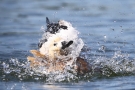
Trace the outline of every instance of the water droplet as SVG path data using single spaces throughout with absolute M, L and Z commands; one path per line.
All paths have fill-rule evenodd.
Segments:
M 45 31 L 45 27 L 43 26 L 41 26 L 40 30 Z
M 105 34 L 104 36 L 104 42 L 106 42 L 106 40 L 107 36 Z
M 39 78 L 37 77 L 33 78 L 36 80 L 39 80 Z
M 98 45 L 100 45 L 100 42 L 97 42 Z
M 114 31 L 116 29 L 111 29 Z
M 107 37 L 105 34 L 104 36 L 105 40 Z
M 123 29 L 122 28 L 121 33 L 123 33 Z
M 104 52 L 106 48 L 103 44 L 102 46 L 98 49 Z
M 21 76 L 22 75 L 18 75 L 19 79 Z

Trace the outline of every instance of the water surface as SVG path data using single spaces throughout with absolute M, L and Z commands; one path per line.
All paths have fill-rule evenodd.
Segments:
M 66 0 L 62 0 L 58 1 L 52 0 L 51 1 L 47 0 L 15 0 L 10 1 L 8 0 L 1 0 L 0 3 L 0 68 L 1 66 L 0 73 L 1 71 L 0 86 L 1 90 L 61 90 L 66 89 L 79 90 L 77 89 L 84 90 L 128 90 L 134 90 L 135 88 L 134 84 L 135 84 L 135 40 L 135 35 L 134 37 L 135 31 L 135 4 L 134 0 L 112 0 L 114 1 L 102 0 L 103 1 L 97 0 L 92 1 L 86 0 L 80 1 Z M 41 26 L 45 26 L 45 18 L 48 17 L 53 21 L 57 21 L 63 19 L 68 21 L 72 23 L 75 28 L 80 32 L 80 36 L 86 44 L 85 46 L 91 50 L 85 53 L 84 54 L 93 65 L 98 65 L 102 66 L 105 72 L 99 75 L 93 75 L 88 78 L 84 78 L 85 80 L 80 79 L 77 81 L 65 82 L 63 83 L 61 82 L 58 83 L 56 82 L 47 83 L 44 77 L 39 78 L 38 74 L 32 77 L 26 74 L 24 75 L 23 70 L 27 70 L 23 66 L 26 62 L 26 56 L 30 55 L 29 50 L 34 49 L 38 49 L 37 44 L 42 34 L 42 30 L 40 30 Z M 3 70 L 3 65 L 5 65 L 6 71 Z

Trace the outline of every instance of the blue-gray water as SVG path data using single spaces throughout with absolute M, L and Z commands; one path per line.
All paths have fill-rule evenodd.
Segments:
M 135 90 L 135 0 L 82 0 L 84 1 L 78 0 L 56 0 L 58 1 L 52 0 L 0 0 L 0 68 L 0 90 L 65 90 L 98 90 Z M 26 61 L 26 56 L 30 55 L 29 50 L 33 49 L 37 49 L 37 45 L 38 41 L 41 37 L 42 31 L 40 30 L 41 26 L 45 25 L 45 18 L 48 17 L 53 21 L 57 21 L 61 19 L 67 20 L 72 23 L 75 28 L 80 32 L 80 36 L 86 44 L 85 46 L 90 49 L 89 53 L 84 53 L 92 65 L 98 65 L 102 66 L 104 70 L 103 70 L 102 74 L 98 75 L 93 75 L 88 78 L 80 79 L 77 81 L 53 83 L 49 83 L 45 81 L 44 77 L 41 77 L 41 79 L 36 79 L 40 76 L 30 76 L 25 73 L 25 78 L 22 78 L 24 69 L 23 65 Z M 16 60 L 10 59 L 15 58 Z

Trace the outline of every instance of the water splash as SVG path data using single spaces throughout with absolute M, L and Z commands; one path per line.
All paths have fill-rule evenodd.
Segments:
M 62 73 L 57 72 L 53 73 L 45 74 L 46 73 L 41 73 L 39 69 L 37 70 L 40 72 L 36 72 L 29 67 L 29 62 L 22 62 L 17 59 L 11 59 L 7 62 L 1 62 L 1 71 L 0 69 L 1 75 L 0 73 L 1 78 L 0 80 L 5 81 L 17 81 L 15 80 L 24 81 L 40 81 L 52 83 L 55 82 L 59 82 L 63 81 L 68 82 L 76 81 L 84 79 L 87 80 L 91 79 L 93 77 L 98 77 L 96 76 L 105 77 L 117 76 L 130 75 L 135 75 L 135 60 L 133 59 L 134 60 L 129 59 L 129 54 L 125 53 L 120 52 L 122 51 L 118 51 L 114 52 L 114 55 L 110 58 L 109 58 L 102 56 L 96 57 L 96 59 L 91 59 L 91 56 L 86 55 L 91 52 L 88 51 L 86 54 L 86 52 L 83 51 L 82 54 L 83 52 L 82 57 L 84 53 L 85 53 L 87 59 L 88 60 L 89 60 L 92 70 L 91 72 L 87 74 L 82 76 L 78 76 L 72 72 L 67 71 L 72 69 L 70 67 L 66 67 L 67 69 Z M 97 70 L 98 69 L 100 70 Z
M 114 51 L 114 55 L 110 57 L 103 56 L 101 55 L 97 55 L 96 51 L 94 55 L 92 54 L 90 49 L 88 46 L 84 46 L 84 44 L 81 38 L 78 37 L 79 32 L 74 28 L 73 29 L 69 23 L 70 28 L 68 28 L 72 31 L 66 30 L 62 30 L 56 35 L 61 37 L 65 40 L 69 40 L 68 41 L 73 39 L 75 43 L 74 44 L 72 47 L 70 47 L 71 52 L 69 57 L 75 57 L 79 56 L 84 58 L 89 62 L 91 70 L 92 71 L 87 74 L 83 75 L 78 75 L 71 66 L 72 65 L 74 65 L 71 63 L 67 64 L 64 71 L 62 72 L 57 71 L 52 73 L 47 73 L 46 71 L 46 67 L 42 66 L 36 67 L 38 68 L 31 69 L 30 64 L 30 63 L 25 60 L 23 61 L 25 62 L 20 61 L 17 59 L 13 59 L 13 58 L 6 62 L 0 62 L 0 67 L 1 65 L 0 72 L 1 72 L 0 76 L 1 76 L 0 80 L 5 81 L 17 81 L 15 80 L 24 81 L 34 81 L 53 82 L 59 82 L 63 81 L 68 82 L 73 81 L 84 80 L 88 79 L 88 80 L 93 77 L 98 77 L 98 76 L 102 77 L 103 76 L 108 77 L 120 75 L 128 75 L 130 74 L 135 75 L 135 60 L 133 59 L 129 59 L 129 57 L 130 57 L 128 53 L 122 53 L 121 50 Z M 103 52 L 99 52 L 104 54 L 107 53 L 106 50 L 106 45 L 103 45 L 97 50 L 101 51 Z M 48 38 L 50 36 L 48 33 L 44 33 L 42 39 Z M 107 36 L 105 34 L 104 36 L 104 42 L 108 41 L 107 40 Z M 40 29 L 44 30 L 45 28 L 44 26 Z M 69 35 L 65 35 L 65 33 L 69 33 Z M 100 45 L 99 41 L 98 43 L 97 42 L 98 46 Z M 40 58 L 39 61 L 42 61 Z M 73 61 L 74 63 L 74 58 Z M 66 58 L 65 56 L 64 58 Z M 92 58 L 93 57 L 95 58 Z
M 65 71 L 70 69 L 69 68 L 68 66 L 67 69 L 62 73 L 59 72 L 49 73 L 48 74 L 44 72 L 41 72 L 41 68 L 37 68 L 37 71 L 30 68 L 29 62 L 21 62 L 17 59 L 12 59 L 10 60 L 8 61 L 10 62 L 2 62 L 1 64 L 2 66 L 1 73 L 0 77 L 1 75 L 1 80 L 4 81 L 17 81 L 15 80 L 19 81 L 17 80 L 22 81 L 37 81 L 50 82 L 52 83 L 53 82 L 68 81 L 77 79 L 77 77 L 73 74 L 70 72 Z
M 101 67 L 102 67 L 102 75 L 108 76 L 117 75 L 130 75 L 130 74 L 134 75 L 135 73 L 134 74 L 135 68 L 135 60 L 133 59 L 134 60 L 129 59 L 129 54 L 125 53 L 123 53 L 120 51 L 116 51 L 115 53 L 114 51 L 114 55 L 110 58 L 102 57 L 95 58 L 97 59 L 93 61 L 93 64 L 98 65 Z

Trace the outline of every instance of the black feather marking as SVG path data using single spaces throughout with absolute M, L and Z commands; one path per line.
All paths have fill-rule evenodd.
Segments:
M 50 22 L 47 16 L 46 19 L 46 23 L 47 25 L 51 23 Z
M 67 26 L 61 25 L 60 28 L 65 29 L 67 29 Z
M 62 43 L 62 49 L 64 49 L 68 47 L 72 44 L 73 44 L 73 41 L 69 41 L 66 45 L 66 42 L 64 40 Z

